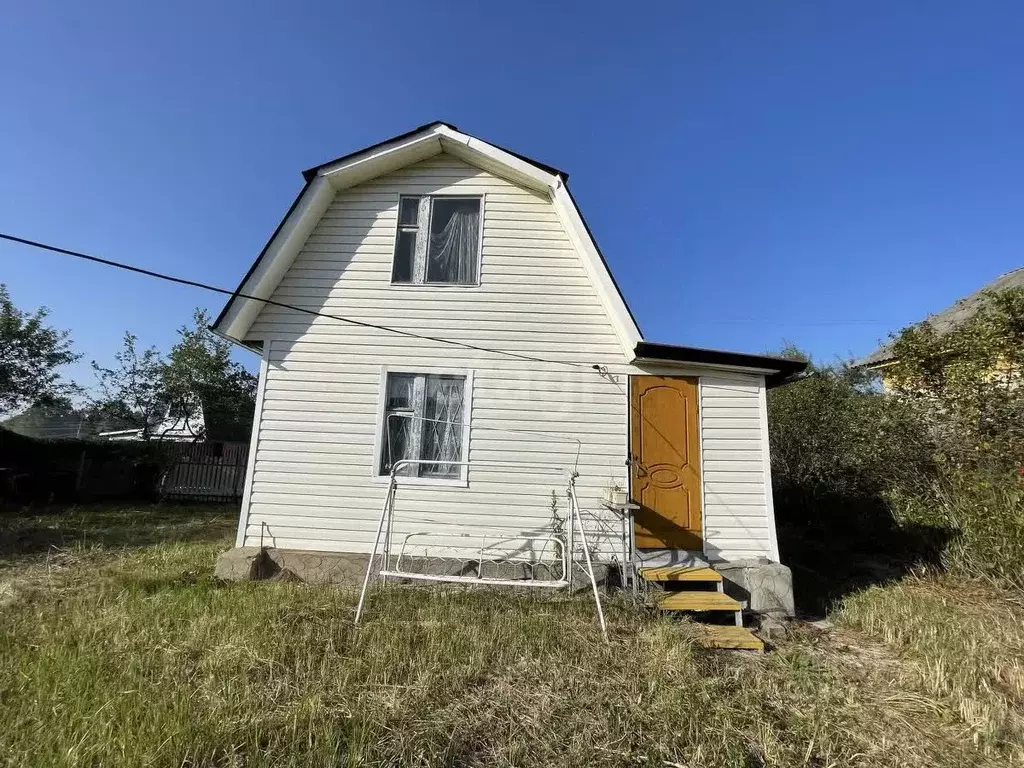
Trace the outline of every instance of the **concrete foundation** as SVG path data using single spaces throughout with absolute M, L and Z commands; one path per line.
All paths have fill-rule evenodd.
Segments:
M 215 577 L 227 580 L 258 580 L 287 577 L 293 577 L 311 583 L 331 583 L 350 586 L 360 584 L 367 565 L 367 556 L 353 553 L 329 553 L 257 547 L 242 547 L 228 550 L 219 556 L 215 568 Z
M 226 580 L 294 579 L 312 583 L 358 587 L 361 583 L 369 557 L 365 554 L 250 547 L 230 549 L 219 556 L 215 570 L 215 577 Z M 743 560 L 713 565 L 722 574 L 726 593 L 743 602 L 751 612 L 767 616 L 792 617 L 794 613 L 792 578 L 788 567 L 765 560 Z M 507 579 L 549 579 L 558 577 L 558 570 L 545 565 L 530 566 L 524 563 L 492 562 L 479 563 L 443 558 L 408 558 L 403 559 L 403 570 L 419 573 Z M 594 570 L 599 585 L 618 586 L 619 568 L 605 563 L 594 563 Z M 590 588 L 586 570 L 578 563 L 574 565 L 574 591 L 584 591 Z
M 254 580 L 292 578 L 311 583 L 359 586 L 365 573 L 368 558 L 366 554 L 278 549 L 274 548 L 242 547 L 228 550 L 219 556 L 215 568 L 215 577 L 226 580 Z M 475 562 L 442 558 L 415 558 L 405 557 L 402 564 L 403 571 L 434 575 L 454 575 L 476 577 L 524 580 L 530 578 L 541 580 L 557 578 L 561 568 L 540 564 L 531 566 L 523 563 L 497 562 L 485 561 L 482 566 Z M 601 584 L 618 577 L 618 569 L 602 563 L 594 563 L 595 578 Z M 588 575 L 581 565 L 575 564 L 573 574 L 575 590 L 590 588 Z
M 715 569 L 724 577 L 725 592 L 736 599 L 746 603 L 747 609 L 758 614 L 782 617 L 791 617 L 795 615 L 794 598 L 791 572 L 789 568 L 779 563 L 763 560 L 744 560 L 714 564 Z

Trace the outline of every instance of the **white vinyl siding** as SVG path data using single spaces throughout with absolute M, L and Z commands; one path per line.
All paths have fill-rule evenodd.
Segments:
M 773 539 L 769 522 L 761 421 L 761 377 L 717 374 L 701 377 L 700 393 L 702 464 L 704 483 L 704 513 L 705 551 L 711 559 L 728 561 L 773 556 Z
M 621 345 L 592 285 L 549 200 L 444 154 L 338 194 L 273 295 L 273 299 L 385 326 L 543 358 L 576 362 L 580 367 L 520 360 L 406 337 L 268 306 L 261 311 L 248 336 L 268 343 L 268 370 L 246 532 L 247 544 L 259 541 L 260 529 L 278 547 L 369 552 L 386 488 L 375 476 L 373 449 L 378 427 L 381 369 L 420 371 L 463 369 L 473 371 L 468 486 L 462 487 L 404 485 L 396 494 L 396 544 L 404 534 L 427 529 L 437 535 L 415 539 L 431 546 L 430 554 L 475 545 L 474 533 L 514 548 L 521 530 L 543 530 L 551 516 L 552 490 L 563 516 L 566 469 L 578 466 L 580 502 L 599 518 L 602 487 L 625 482 L 626 405 L 624 375 L 611 383 L 589 367 L 597 363 L 625 369 Z M 472 289 L 432 285 L 390 285 L 400 195 L 485 195 L 479 286 Z M 617 543 L 606 535 L 598 544 L 606 552 L 617 552 Z M 588 517 L 595 536 L 604 525 Z
M 427 529 L 433 535 L 415 540 L 430 554 L 469 552 L 479 543 L 474 534 L 516 548 L 521 530 L 543 530 L 550 520 L 553 490 L 559 514 L 565 515 L 565 470 L 578 469 L 578 494 L 600 555 L 618 553 L 617 528 L 600 504 L 603 487 L 626 483 L 628 375 L 646 373 L 628 364 L 611 321 L 550 200 L 444 154 L 337 194 L 271 297 L 276 300 L 369 323 L 558 362 L 535 362 L 464 349 L 269 306 L 261 310 L 246 339 L 265 342 L 267 365 L 243 541 L 286 548 L 355 552 L 370 552 L 386 485 L 376 476 L 374 444 L 378 434 L 382 367 L 405 371 L 460 370 L 473 371 L 468 460 L 471 464 L 465 487 L 405 485 L 398 490 L 395 511 L 396 547 L 404 535 Z M 760 377 L 677 370 L 680 375 L 701 375 L 702 448 L 705 477 L 705 524 L 709 555 L 723 560 L 770 555 L 757 402 Z M 482 248 L 478 287 L 391 284 L 400 194 L 483 196 Z M 601 377 L 591 366 L 606 365 L 611 375 Z

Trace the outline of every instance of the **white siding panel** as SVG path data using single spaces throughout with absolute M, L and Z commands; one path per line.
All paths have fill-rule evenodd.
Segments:
M 706 553 L 714 560 L 732 560 L 772 556 L 772 541 L 765 481 L 761 415 L 760 380 L 756 376 L 701 376 L 702 465 L 704 476 L 704 520 Z
M 396 497 L 395 540 L 420 530 L 431 534 L 410 540 L 431 549 L 502 542 L 508 547 L 529 546 L 521 532 L 543 530 L 551 517 L 552 491 L 563 515 L 566 470 L 576 467 L 581 504 L 595 514 L 606 483 L 625 483 L 626 380 L 608 381 L 590 368 L 594 363 L 620 368 L 627 362 L 594 287 L 550 203 L 544 197 L 443 155 L 338 194 L 277 289 L 274 300 L 422 335 L 437 336 L 559 362 L 538 363 L 416 339 L 272 306 L 264 307 L 249 336 L 269 343 L 265 402 L 245 536 L 249 545 L 269 537 L 276 546 L 359 552 L 369 551 L 387 486 L 373 472 L 381 368 L 473 370 L 468 487 L 401 485 Z M 390 279 L 399 194 L 477 193 L 485 196 L 481 280 L 479 287 L 391 286 Z M 588 525 L 603 553 L 618 552 L 608 519 L 596 513 Z
M 549 200 L 444 154 L 337 194 L 274 293 L 273 300 L 365 323 L 515 353 L 537 361 L 467 349 L 268 305 L 257 318 L 247 338 L 265 342 L 267 363 L 259 438 L 254 451 L 249 509 L 240 526 L 245 543 L 330 551 L 369 552 L 387 485 L 375 473 L 373 453 L 383 366 L 413 370 L 473 370 L 468 482 L 465 487 L 403 484 L 396 497 L 395 542 L 410 534 L 414 552 L 473 555 L 483 546 L 532 547 L 522 533 L 543 531 L 551 517 L 552 491 L 560 514 L 564 514 L 566 471 L 578 470 L 577 489 L 600 555 L 618 554 L 617 525 L 600 511 L 601 491 L 608 484 L 627 482 L 627 373 L 645 373 L 629 366 L 597 292 Z M 702 455 L 705 487 L 705 529 L 708 553 L 719 560 L 769 555 L 771 537 L 765 492 L 759 377 L 725 374 L 701 378 Z M 481 194 L 485 198 L 479 287 L 390 285 L 399 194 Z M 591 366 L 606 365 L 615 375 L 603 378 Z

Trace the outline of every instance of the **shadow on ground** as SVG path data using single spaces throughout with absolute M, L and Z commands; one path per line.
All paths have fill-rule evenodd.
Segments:
M 923 567 L 941 569 L 942 554 L 954 533 L 944 528 L 924 526 L 903 526 L 897 523 L 884 499 L 880 497 L 845 497 L 833 495 L 811 495 L 776 489 L 775 505 L 781 561 L 792 569 L 797 612 L 806 618 L 820 618 L 845 596 L 873 585 L 891 582 Z
M 166 542 L 198 542 L 219 540 L 233 533 L 238 510 L 230 506 L 180 507 L 159 505 L 144 505 L 131 507 L 87 506 L 0 513 L 0 562 L 42 555 L 55 549 L 99 546 L 105 548 L 139 548 Z

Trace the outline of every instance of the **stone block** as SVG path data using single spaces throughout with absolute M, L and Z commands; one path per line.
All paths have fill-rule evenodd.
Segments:
M 794 617 L 795 611 L 791 570 L 780 563 L 763 560 L 743 560 L 715 564 L 715 569 L 725 578 L 725 592 L 736 599 L 746 603 L 746 607 L 752 612 L 760 614 L 787 617 Z

